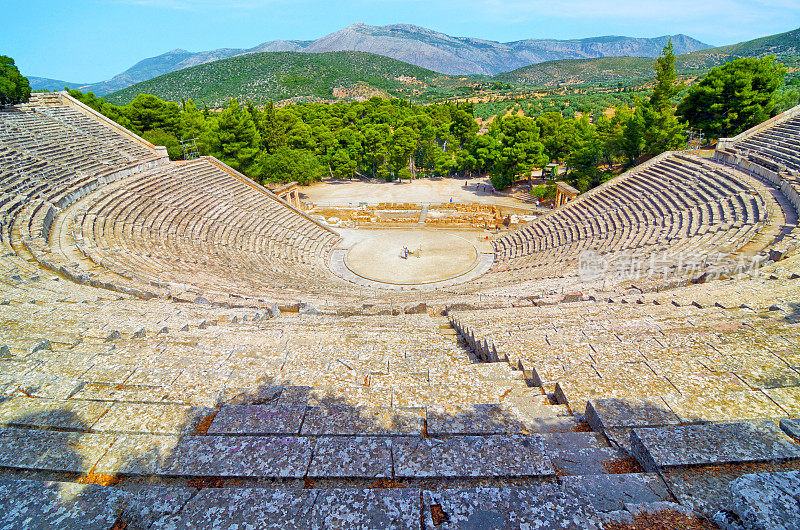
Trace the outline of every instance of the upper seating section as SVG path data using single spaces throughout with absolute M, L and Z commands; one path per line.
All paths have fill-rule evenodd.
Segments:
M 753 157 L 762 165 L 779 173 L 787 172 L 796 175 L 800 174 L 800 106 L 798 106 L 734 138 L 728 139 L 721 139 L 719 147 L 723 150 L 741 155 L 748 158 Z
M 538 219 L 530 225 L 495 241 L 498 261 L 493 272 L 515 271 L 520 279 L 557 277 L 574 274 L 581 251 L 591 250 L 612 260 L 620 256 L 643 258 L 656 255 L 663 265 L 683 263 L 693 259 L 702 262 L 712 255 L 732 253 L 744 245 L 770 220 L 772 211 L 779 207 L 772 197 L 767 186 L 743 174 L 708 160 L 682 153 L 668 153 L 627 173 Z
M 7 258 L 12 250 L 10 240 L 12 225 L 23 207 L 38 200 L 64 207 L 82 195 L 82 191 L 114 178 L 125 171 L 164 163 L 167 159 L 150 144 L 91 110 L 64 93 L 33 94 L 29 103 L 0 111 L 0 236 Z
M 226 293 L 244 296 L 279 290 L 313 289 L 315 282 L 323 283 L 330 276 L 325 265 L 328 251 L 338 239 L 337 235 L 284 204 L 264 189 L 233 173 L 211 159 L 202 159 L 173 165 L 165 170 L 139 174 L 106 187 L 79 204 L 79 211 L 74 218 L 72 237 L 85 255 L 122 276 L 151 285 L 170 286 L 177 284 L 191 286 L 208 297 L 217 297 Z
M 162 157 L 153 146 L 112 122 L 98 115 L 71 97 L 61 94 L 34 94 L 29 103 L 0 112 L 0 133 L 3 145 L 25 155 L 68 168 L 79 174 L 94 175 L 131 164 Z

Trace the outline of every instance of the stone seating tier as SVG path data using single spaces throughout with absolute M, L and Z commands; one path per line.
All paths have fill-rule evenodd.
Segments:
M 662 291 L 615 287 L 605 296 L 560 292 L 570 280 L 579 252 L 661 254 L 674 266 L 685 255 L 705 255 L 719 247 L 732 259 L 791 238 L 795 222 L 790 175 L 766 185 L 738 169 L 680 154 L 664 156 L 497 241 L 497 269 L 457 291 L 387 295 L 355 289 L 327 273 L 326 259 L 337 236 L 211 159 L 169 165 L 142 141 L 98 118 L 60 94 L 45 94 L 0 116 L 0 504 L 4 526 L 78 528 L 190 528 L 204 525 L 422 527 L 647 527 L 665 521 L 674 526 L 695 527 L 728 520 L 756 527 L 785 527 L 798 519 L 785 492 L 796 488 L 798 409 L 797 257 L 793 255 L 738 276 L 688 285 L 684 276 L 673 279 L 680 288 Z M 527 298 L 525 281 L 554 295 Z M 447 302 L 459 332 L 437 313 Z M 223 307 L 237 298 L 256 307 Z M 293 302 L 325 299 L 331 302 L 311 306 Z M 145 288 L 160 296 L 144 300 Z

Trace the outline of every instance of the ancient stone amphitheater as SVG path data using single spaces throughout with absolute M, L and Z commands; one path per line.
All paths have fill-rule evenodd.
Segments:
M 668 152 L 493 242 L 485 273 L 427 288 L 394 290 L 349 282 L 331 265 L 342 244 L 340 236 L 211 157 L 170 163 L 164 152 L 62 93 L 34 95 L 29 103 L 0 111 L 0 470 L 0 528 L 256 528 L 268 527 L 605 528 L 685 527 L 784 528 L 800 526 L 800 443 L 800 298 L 797 215 L 800 203 L 800 106 L 740 136 L 721 141 L 713 159 Z

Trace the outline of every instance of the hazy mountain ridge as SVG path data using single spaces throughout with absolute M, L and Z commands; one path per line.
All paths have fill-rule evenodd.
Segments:
M 645 80 L 653 76 L 654 59 L 633 57 L 604 57 L 584 60 L 555 60 L 533 64 L 508 72 L 499 74 L 493 78 L 501 82 L 539 86 L 555 86 L 563 84 L 596 84 L 639 79 Z M 795 68 L 800 67 L 800 28 L 789 32 L 760 38 L 727 46 L 707 49 L 679 55 L 675 58 L 677 74 L 689 76 L 702 73 L 714 67 L 736 58 L 747 57 L 761 57 L 772 54 L 786 65 Z
M 152 78 L 186 68 L 247 53 L 291 51 L 295 52 L 318 53 L 337 51 L 361 51 L 396 59 L 437 72 L 454 75 L 468 75 L 473 74 L 492 75 L 517 69 L 528 65 L 551 60 L 613 56 L 632 56 L 655 57 L 670 37 L 640 38 L 609 36 L 573 40 L 531 39 L 505 43 L 468 37 L 455 37 L 426 28 L 407 24 L 372 26 L 362 23 L 357 23 L 313 41 L 287 40 L 268 41 L 250 49 L 235 49 L 229 48 L 199 52 L 176 49 L 158 56 L 145 59 L 113 78 L 99 83 L 83 84 L 38 78 L 31 84 L 34 89 L 53 88 L 58 82 L 104 95 Z M 710 46 L 684 35 L 671 36 L 677 54 L 709 48 Z

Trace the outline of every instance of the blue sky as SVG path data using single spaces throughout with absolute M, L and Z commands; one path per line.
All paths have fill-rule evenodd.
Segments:
M 346 2 L 322 0 L 3 0 L 0 12 L 0 53 L 14 57 L 23 74 L 80 82 L 94 82 L 108 79 L 140 60 L 176 48 L 198 51 L 224 47 L 247 48 L 272 39 L 314 39 L 359 21 L 375 25 L 410 22 L 452 35 L 508 41 L 530 38 L 577 38 L 604 35 L 654 36 L 684 33 L 713 45 L 721 45 L 800 28 L 800 0 L 390 0 L 358 0 Z

